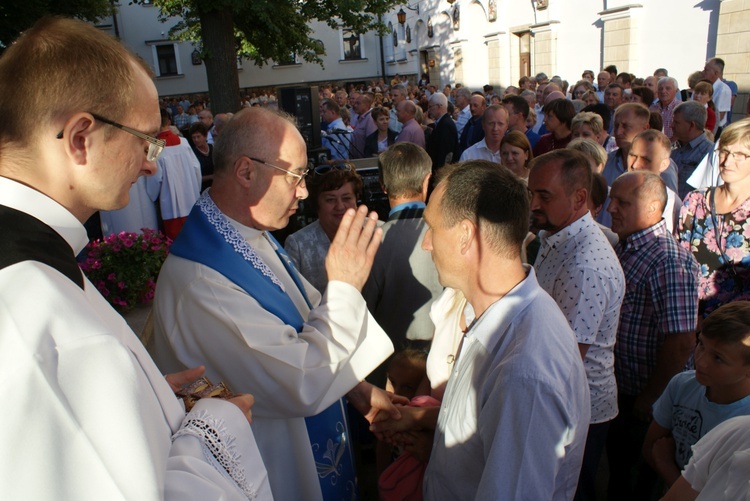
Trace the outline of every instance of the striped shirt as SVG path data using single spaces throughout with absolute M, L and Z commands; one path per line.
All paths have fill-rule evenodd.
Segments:
M 680 246 L 668 231 L 664 219 L 658 223 L 631 235 L 619 243 L 615 249 L 625 275 L 626 289 L 620 315 L 620 320 L 615 347 L 615 371 L 619 393 L 636 396 L 641 393 L 649 381 L 656 365 L 657 355 L 667 335 L 695 331 L 698 310 L 698 286 L 699 266 L 690 252 Z

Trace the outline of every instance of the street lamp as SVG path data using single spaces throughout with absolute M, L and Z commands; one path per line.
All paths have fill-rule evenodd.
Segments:
M 397 14 L 398 23 L 404 26 L 406 17 L 406 12 L 405 12 L 402 7 Z

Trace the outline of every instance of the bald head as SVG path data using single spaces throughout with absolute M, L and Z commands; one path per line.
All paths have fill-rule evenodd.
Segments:
M 565 95 L 560 91 L 555 91 L 548 93 L 544 100 L 545 105 L 557 99 L 564 99 Z M 554 84 L 549 84 L 552 85 Z
M 610 192 L 610 204 L 607 210 L 612 215 L 612 224 L 611 228 L 622 240 L 635 233 L 651 227 L 661 221 L 663 212 L 667 201 L 666 187 L 660 176 L 651 172 L 641 170 L 624 173 L 613 182 Z
M 214 146 L 213 157 L 216 177 L 231 170 L 235 162 L 239 157 L 247 155 L 273 162 L 273 158 L 277 156 L 281 138 L 285 136 L 298 136 L 304 146 L 304 141 L 297 130 L 294 120 L 291 116 L 262 107 L 252 107 L 241 111 L 228 120 Z

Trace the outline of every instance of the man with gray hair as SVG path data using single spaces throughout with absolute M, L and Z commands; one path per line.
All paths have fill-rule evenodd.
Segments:
M 529 199 L 526 184 L 507 169 L 500 169 L 495 164 L 477 159 L 445 168 L 423 215 L 428 226 L 422 247 L 432 255 L 441 284 L 464 293 L 477 318 L 467 329 L 440 407 L 432 450 L 424 478 L 424 498 L 429 501 L 451 499 L 572 499 L 576 489 L 590 416 L 590 404 L 585 372 L 574 334 L 556 303 L 539 285 L 534 269 L 521 261 L 521 246 L 528 233 Z
M 720 131 L 727 123 L 727 114 L 731 109 L 731 104 L 732 92 L 728 85 L 722 81 L 725 64 L 724 60 L 719 58 L 712 58 L 705 63 L 703 73 L 703 77 L 712 83 L 714 91 L 712 98 L 716 106 L 718 126 L 717 137 L 718 138 Z
M 705 126 L 707 118 L 707 112 L 704 105 L 695 101 L 688 101 L 678 105 L 674 110 L 672 127 L 673 131 L 673 137 L 680 147 L 671 151 L 671 159 L 676 163 L 678 171 L 678 194 L 682 200 L 693 188 L 687 182 L 699 163 L 714 149 L 714 143 L 705 135 Z
M 429 256 L 420 246 L 427 228 L 422 217 L 426 202 L 432 163 L 430 157 L 423 148 L 411 143 L 400 143 L 393 145 L 380 155 L 378 160 L 381 184 L 390 204 L 390 210 L 387 222 L 383 226 L 383 241 L 374 260 L 372 271 L 362 291 L 370 312 L 390 337 L 397 351 L 409 348 L 428 349 L 435 328 L 429 316 L 431 304 L 442 292 L 435 267 Z
M 455 90 L 455 106 L 459 111 L 456 123 L 457 138 L 460 138 L 462 132 L 465 126 L 471 118 L 470 104 L 471 92 L 467 87 L 460 87 Z
M 397 133 L 402 131 L 403 124 L 398 120 L 397 111 L 398 104 L 406 100 L 408 96 L 406 86 L 402 84 L 398 84 L 391 87 L 389 94 L 390 94 L 391 104 L 390 113 L 389 128 Z
M 434 129 L 427 139 L 426 149 L 433 162 L 433 174 L 444 165 L 456 161 L 457 157 L 458 137 L 456 131 L 456 125 L 452 118 L 447 112 L 448 101 L 444 94 L 440 93 L 435 93 L 430 97 L 429 102 L 428 114 L 434 121 Z
M 160 367 L 192 367 L 197 359 L 205 360 L 206 373 L 212 380 L 225 382 L 235 391 L 252 388 L 257 398 L 253 423 L 261 456 L 267 467 L 274 499 L 312 500 L 350 498 L 355 481 L 348 436 L 338 428 L 345 421 L 341 398 L 347 394 L 349 401 L 372 419 L 380 406 L 399 416 L 382 392 L 361 381 L 393 351 L 391 342 L 368 312 L 360 291 L 368 276 L 381 236 L 374 213 L 367 217 L 367 207 L 346 210 L 326 257 L 328 284 L 324 296 L 298 274 L 270 232 L 285 227 L 308 192 L 304 181 L 309 171 L 305 142 L 290 117 L 259 107 L 243 109 L 226 125 L 214 150 L 215 175 L 213 185 L 195 205 L 160 272 L 154 303 L 154 355 Z M 381 400 L 374 408 L 370 405 L 372 395 Z
M 672 77 L 663 77 L 658 80 L 657 89 L 657 95 L 658 101 L 648 109 L 659 112 L 661 115 L 663 123 L 663 133 L 673 141 L 674 140 L 672 127 L 673 113 L 680 101 L 676 98 L 679 90 L 677 80 Z
M 222 129 L 226 124 L 233 117 L 233 113 L 221 113 L 214 116 L 214 121 L 213 134 L 215 140 L 220 134 Z

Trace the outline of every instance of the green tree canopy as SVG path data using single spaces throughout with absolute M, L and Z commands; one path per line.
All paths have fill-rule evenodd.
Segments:
M 58 15 L 77 18 L 91 22 L 96 22 L 100 19 L 112 14 L 115 4 L 109 0 L 3 0 L 0 4 L 0 53 L 16 39 L 20 33 L 30 27 L 39 19 L 47 15 Z
M 259 66 L 269 61 L 286 61 L 292 53 L 307 61 L 322 64 L 321 56 L 325 49 L 320 42 L 312 37 L 311 21 L 323 21 L 333 28 L 345 26 L 361 33 L 374 29 L 383 29 L 378 17 L 386 12 L 400 0 L 153 0 L 160 9 L 162 22 L 173 16 L 183 18 L 170 31 L 170 35 L 176 39 L 198 43 L 206 64 L 210 96 L 214 112 L 235 112 L 239 107 L 239 80 L 236 67 L 238 57 L 249 59 Z

